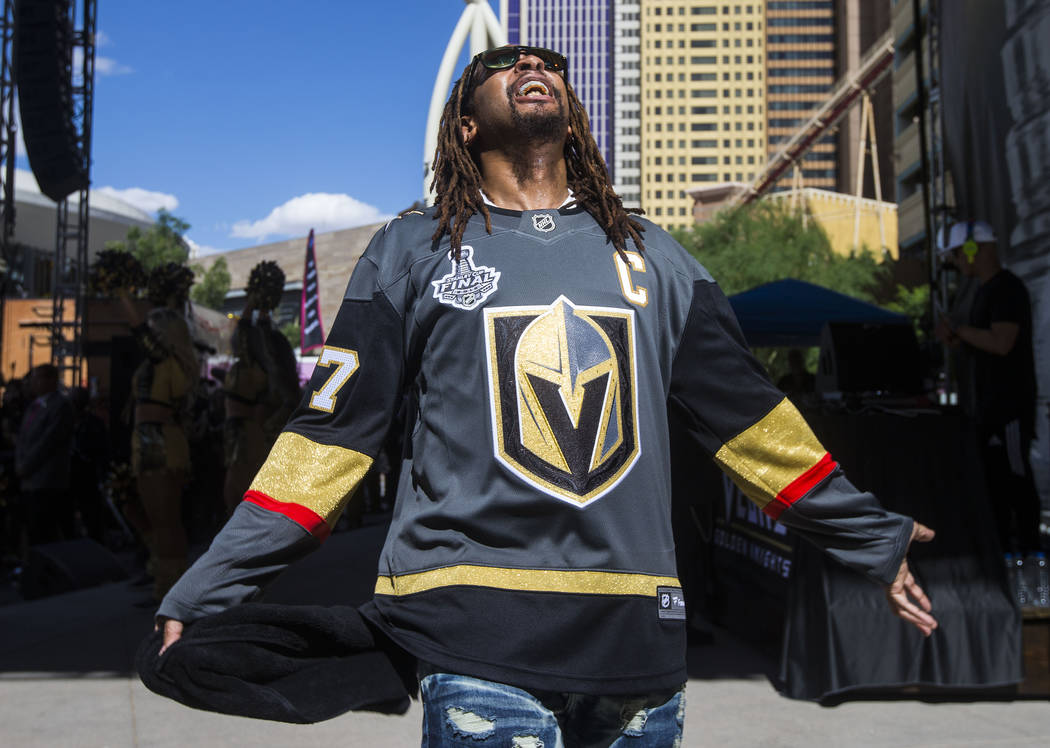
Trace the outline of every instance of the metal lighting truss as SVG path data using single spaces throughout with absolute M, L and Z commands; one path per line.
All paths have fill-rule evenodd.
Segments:
M 52 362 L 60 369 L 60 375 L 70 371 L 72 386 L 79 386 L 81 381 L 83 354 L 82 335 L 88 252 L 89 202 L 89 185 L 79 191 L 75 208 L 69 195 L 57 205 L 57 211 L 51 337 Z M 73 113 L 77 150 L 82 162 L 84 173 L 90 176 L 92 120 L 97 14 L 97 0 L 79 0 L 82 4 L 82 27 L 76 30 L 76 1 L 69 3 L 70 25 L 74 30 L 68 75 L 72 83 Z M 67 317 L 67 303 L 70 299 L 74 302 L 72 318 Z

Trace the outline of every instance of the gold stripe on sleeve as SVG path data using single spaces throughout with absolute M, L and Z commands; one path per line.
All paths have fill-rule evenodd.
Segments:
M 343 447 L 321 444 L 296 433 L 283 432 L 278 437 L 267 459 L 255 477 L 249 490 L 260 492 L 277 501 L 294 503 L 308 508 L 323 518 L 330 527 L 334 525 L 351 494 L 360 483 L 373 461 L 366 455 Z
M 535 569 L 515 569 L 470 565 L 458 565 L 403 575 L 378 577 L 375 589 L 377 595 L 409 595 L 444 587 L 461 585 L 486 587 L 517 591 L 571 593 L 580 594 L 629 595 L 655 597 L 659 586 L 681 587 L 677 578 L 631 573 L 580 570 L 574 571 Z
M 763 508 L 788 486 L 821 460 L 827 453 L 794 405 L 786 397 L 759 421 L 724 444 L 715 455 L 716 462 L 726 470 L 747 497 Z

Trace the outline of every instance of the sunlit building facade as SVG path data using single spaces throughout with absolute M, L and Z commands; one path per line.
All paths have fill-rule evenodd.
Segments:
M 765 4 L 761 2 L 668 2 L 664 0 L 642 0 L 642 55 L 641 66 L 642 120 L 642 205 L 650 219 L 667 229 L 681 228 L 692 224 L 693 200 L 685 190 L 706 183 L 750 180 L 766 158 L 765 107 Z

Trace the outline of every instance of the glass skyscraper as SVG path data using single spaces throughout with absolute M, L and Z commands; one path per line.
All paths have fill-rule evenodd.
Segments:
M 843 72 L 836 64 L 836 23 L 833 0 L 770 0 L 766 3 L 767 57 L 768 156 L 773 157 L 810 118 L 832 92 L 833 84 Z M 801 186 L 833 190 L 837 187 L 836 134 L 827 134 L 818 141 L 802 160 Z M 789 171 L 778 183 L 777 189 L 792 188 L 793 173 Z
M 591 129 L 607 164 L 613 167 L 613 0 L 507 0 L 508 43 L 547 47 L 565 54 L 569 59 L 569 79 L 590 117 Z

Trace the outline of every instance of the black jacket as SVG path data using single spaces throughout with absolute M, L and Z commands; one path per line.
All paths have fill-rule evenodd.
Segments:
M 186 627 L 182 638 L 159 657 L 162 634 L 157 630 L 142 642 L 136 656 L 136 667 L 144 684 L 154 692 L 194 708 L 247 717 L 295 723 L 311 723 L 329 719 L 347 711 L 362 710 L 402 715 L 416 692 L 415 661 L 373 629 L 356 608 L 259 604 L 251 603 L 203 618 Z

